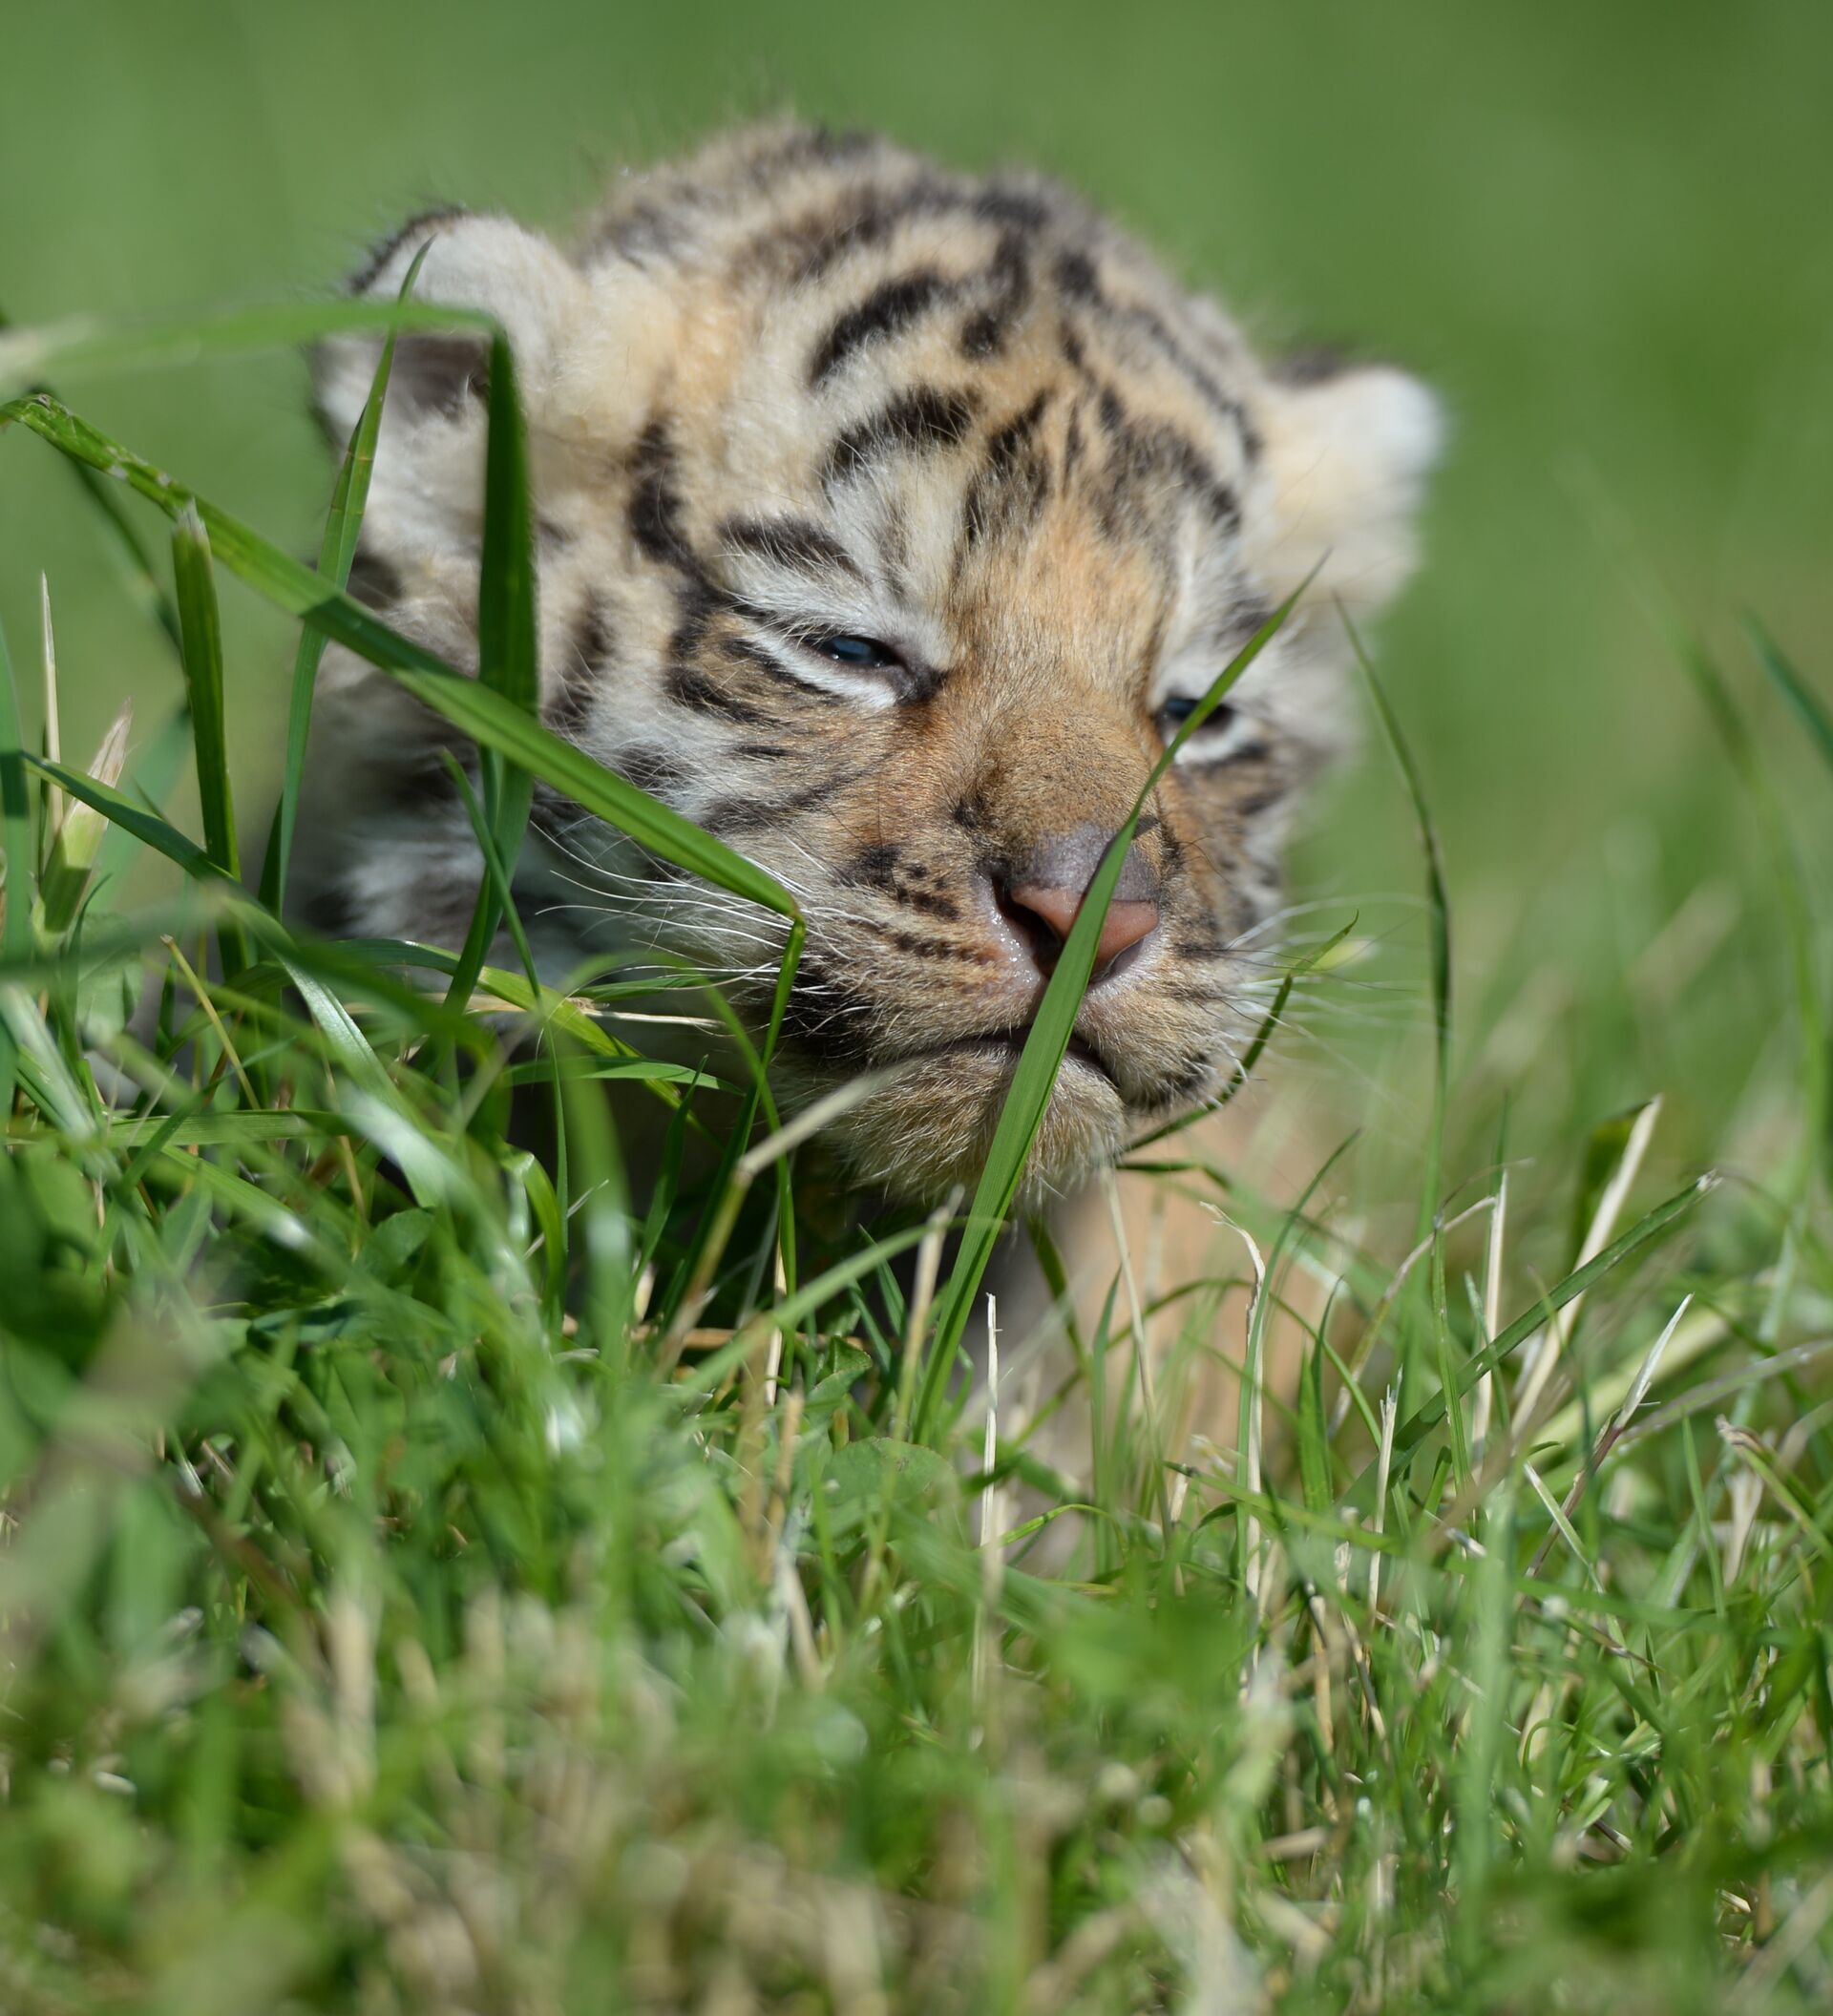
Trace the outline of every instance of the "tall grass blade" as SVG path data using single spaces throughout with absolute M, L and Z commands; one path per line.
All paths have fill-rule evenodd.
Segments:
M 1452 986 L 1450 916 L 1442 846 L 1427 802 L 1420 769 L 1364 645 L 1346 611 L 1338 611 L 1414 812 L 1426 871 L 1431 987 L 1435 1049 L 1432 1109 L 1416 1238 L 1426 1237 L 1438 1209 L 1449 1080 L 1452 1019 Z
M 273 304 L 205 315 L 186 315 L 125 325 L 92 316 L 77 316 L 51 325 L 13 327 L 0 334 L 0 398 L 12 398 L 54 368 L 63 378 L 159 366 L 190 366 L 206 359 L 294 347 L 326 336 L 379 330 L 416 329 L 439 332 L 473 328 L 492 337 L 498 332 L 493 319 L 478 310 L 426 304 L 348 299 L 328 302 Z
M 1492 1373 L 1544 1323 L 1549 1315 L 1582 1294 L 1622 1262 L 1662 1233 L 1716 1186 L 1717 1178 L 1709 1174 L 1665 1199 L 1604 1250 L 1545 1292 L 1528 1310 L 1482 1351 L 1472 1354 L 1456 1370 L 1452 1386 L 1429 1398 L 1400 1429 L 1395 1445 L 1395 1461 L 1403 1467 L 1443 1418 L 1447 1405 L 1459 1401 L 1485 1373 Z
M 111 551 L 121 570 L 129 594 L 159 626 L 176 652 L 180 642 L 177 613 L 155 567 L 153 551 L 135 527 L 111 485 L 93 468 L 78 462 L 66 464 L 91 506 L 102 519 Z M 10 317 L 0 308 L 0 345 L 14 328 Z
M 174 567 L 182 639 L 182 651 L 206 852 L 231 879 L 240 872 L 232 794 L 227 762 L 221 635 L 207 531 L 194 507 L 180 511 L 173 535 Z
M 366 404 L 340 463 L 319 554 L 318 573 L 340 591 L 347 588 L 359 541 L 398 332 L 392 325 L 386 333 Z M 317 673 L 327 640 L 325 633 L 309 626 L 302 628 L 295 658 L 282 788 L 270 833 L 261 882 L 261 900 L 277 914 L 283 911 L 307 746 Z M 402 283 L 398 297 L 405 302 L 411 295 L 431 242 L 416 253 Z
M 183 870 L 188 876 L 221 894 L 247 902 L 238 884 L 212 857 L 209 852 L 158 814 L 127 798 L 121 791 L 62 765 L 31 756 L 27 760 L 71 797 L 100 811 L 113 823 Z
M 6 884 L 0 898 L 0 953 L 10 963 L 29 957 L 32 948 L 32 921 L 35 859 L 22 718 L 15 679 L 3 625 L 0 625 L 0 841 L 5 842 Z
M 4 625 L 0 623 L 0 848 L 4 852 L 6 878 L 0 889 L 0 956 L 10 967 L 29 961 L 33 950 L 32 915 L 35 850 L 21 713 Z M 0 1126 L 6 1125 L 12 1109 L 18 1053 L 12 1036 L 0 1020 Z M 6 1189 L 0 1185 L 0 1205 L 6 1202 Z
M 74 462 L 68 465 L 90 505 L 100 519 L 128 595 L 161 631 L 177 653 L 181 647 L 178 609 L 159 579 L 151 550 L 132 522 L 114 485 L 86 464 Z
M 1833 1176 L 1833 1065 L 1828 1053 L 1829 1016 L 1821 979 L 1812 905 L 1803 872 L 1770 770 L 1717 663 L 1697 637 L 1686 633 L 1676 639 L 1681 660 L 1713 722 L 1751 803 L 1782 916 L 1792 970 L 1800 1047 L 1800 1080 L 1804 1121 L 1802 1147 L 1791 1186 L 1799 1195 L 1809 1186 L 1817 1162 Z
M 1028 1152 L 1049 1101 L 1092 973 L 1099 934 L 1145 806 L 1171 763 L 1283 624 L 1310 582 L 1309 576 L 1260 627 L 1218 676 L 1161 755 L 1140 790 L 1130 813 L 1109 844 L 1083 900 L 1022 1051 L 969 1210 L 957 1259 L 939 1304 L 936 1343 L 926 1366 L 916 1415 L 915 1437 L 923 1440 L 932 1428 L 988 1262 L 1019 1190 Z
M 538 677 L 532 518 L 525 424 L 510 346 L 498 335 L 490 353 L 487 456 L 477 630 L 480 684 L 531 719 L 538 712 Z M 532 802 L 534 779 L 526 768 L 506 763 L 500 751 L 485 747 L 480 756 L 484 817 L 506 881 L 512 884 Z M 504 907 L 496 878 L 487 873 L 480 883 L 474 916 L 453 982 L 452 1000 L 464 999 L 487 956 Z
M 40 881 L 40 910 L 45 933 L 53 938 L 62 934 L 74 919 L 89 889 L 109 824 L 93 807 L 72 802 L 65 805 Z M 116 786 L 124 768 L 133 715 L 132 702 L 124 703 L 89 766 L 89 774 L 107 787 Z
M 1755 618 L 1746 618 L 1746 627 L 1760 664 L 1786 700 L 1807 732 L 1810 741 L 1829 768 L 1833 770 L 1833 713 L 1783 653 L 1767 631 Z
M 307 621 L 384 671 L 472 740 L 495 749 L 664 858 L 787 919 L 799 919 L 795 899 L 777 880 L 668 807 L 551 733 L 518 708 L 378 619 L 264 538 L 94 429 L 43 393 L 0 408 L 0 416 L 17 421 L 65 453 L 101 469 L 119 469 L 132 487 L 175 517 L 187 502 L 196 504 L 215 557 L 276 605 Z
M 221 633 L 208 536 L 194 506 L 180 511 L 173 532 L 174 573 L 181 638 L 181 649 L 206 851 L 215 865 L 233 880 L 240 876 L 239 853 L 226 745 Z M 239 930 L 225 918 L 219 928 L 219 944 L 224 974 L 232 976 L 246 961 L 246 947 Z

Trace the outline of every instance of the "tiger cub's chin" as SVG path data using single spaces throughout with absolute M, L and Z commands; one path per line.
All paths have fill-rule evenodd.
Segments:
M 1370 616 L 1413 567 L 1413 514 L 1442 430 L 1432 396 L 1394 368 L 1270 364 L 1215 304 L 1186 292 L 1136 242 L 1057 185 L 1024 175 L 963 178 L 877 139 L 774 126 L 738 132 L 681 164 L 632 178 L 568 250 L 504 218 L 448 211 L 413 220 L 373 255 L 354 290 L 391 300 L 420 255 L 417 296 L 491 314 L 513 341 L 528 425 L 537 550 L 541 711 L 550 728 L 729 844 L 795 895 L 808 941 L 784 1028 L 786 1066 L 817 1094 L 865 1071 L 886 1074 L 835 1129 L 861 1180 L 907 1197 L 935 1198 L 977 1176 L 1023 1036 L 1104 851 L 1196 703 L 1300 583 L 1306 594 L 1150 792 L 1118 879 L 1070 1051 L 1031 1155 L 1032 1191 L 1060 1189 L 1227 1082 L 1268 1004 L 1281 842 L 1306 783 L 1346 740 L 1342 607 Z M 354 934 L 454 943 L 465 934 L 481 867 L 441 754 L 451 732 L 379 674 L 333 647 L 321 681 L 299 869 L 306 919 Z M 392 623 L 461 666 L 474 666 L 487 372 L 470 330 L 400 332 L 351 588 Z M 759 1022 L 785 941 L 785 920 L 691 879 L 543 787 L 516 892 L 539 953 L 558 977 L 596 952 L 695 963 Z M 379 341 L 351 334 L 318 355 L 319 410 L 334 443 L 348 439 L 369 393 Z
M 832 1130 L 832 1146 L 863 1183 L 891 1199 L 916 1203 L 938 1203 L 955 1192 L 973 1193 L 1016 1069 L 1016 1050 L 1007 1045 L 960 1046 L 890 1066 L 860 1103 L 836 1121 Z M 1097 1066 L 1071 1057 L 1064 1064 L 1027 1157 L 1020 1198 L 1027 1208 L 1076 1186 L 1121 1154 L 1127 1140 L 1126 1111 L 1118 1092 Z

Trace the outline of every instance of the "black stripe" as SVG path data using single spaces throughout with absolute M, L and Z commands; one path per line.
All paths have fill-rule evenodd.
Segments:
M 959 906 L 953 898 L 940 892 L 928 891 L 904 882 L 892 887 L 889 892 L 895 902 L 948 921 L 959 921 L 960 914 Z
M 758 725 L 770 724 L 774 717 L 744 701 L 711 679 L 701 668 L 679 663 L 669 669 L 666 679 L 667 697 L 678 704 L 699 711 L 715 714 L 738 724 Z
M 1255 819 L 1288 797 L 1289 789 L 1285 780 L 1266 780 L 1260 788 L 1228 803 L 1226 808 L 1233 817 L 1243 822 Z M 1248 764 L 1266 754 L 1265 745 L 1250 745 L 1220 762 L 1217 767 L 1222 770 L 1232 770 L 1237 763 Z M 1203 768 L 1199 755 L 1195 761 L 1197 769 Z
M 605 611 L 595 597 L 591 598 L 576 622 L 558 669 L 558 687 L 543 712 L 549 725 L 563 733 L 581 730 L 589 718 L 603 668 L 612 649 Z
M 1001 319 L 992 309 L 981 309 L 969 316 L 962 324 L 959 339 L 959 346 L 963 355 L 976 360 L 983 360 L 997 354 L 1003 342 L 1003 326 Z
M 640 550 L 649 558 L 698 575 L 700 565 L 688 543 L 684 530 L 676 457 L 664 418 L 652 419 L 638 442 L 633 458 L 634 484 L 629 506 L 629 526 Z
M 299 921 L 311 931 L 327 938 L 343 938 L 357 935 L 363 914 L 353 892 L 346 887 L 329 885 L 311 892 L 298 908 Z
M 729 599 L 699 575 L 676 586 L 678 620 L 667 648 L 667 656 L 674 661 L 686 661 L 701 646 L 715 617 L 730 605 Z
M 978 395 L 967 391 L 922 386 L 895 399 L 865 420 L 840 433 L 825 457 L 823 480 L 826 485 L 843 481 L 865 471 L 879 456 L 893 452 L 924 452 L 957 446 L 970 430 L 979 404 Z
M 856 780 L 853 772 L 837 771 L 822 777 L 777 800 L 732 796 L 717 800 L 696 812 L 696 823 L 710 831 L 731 833 L 764 830 L 791 813 L 815 808 Z
M 893 946 L 915 956 L 978 964 L 994 963 L 1000 956 L 980 944 L 959 945 L 949 940 L 874 924 L 871 928 L 886 938 Z
M 996 430 L 987 440 L 984 463 L 968 486 L 963 507 L 963 537 L 970 548 L 999 531 L 1026 530 L 1035 520 L 1051 488 L 1048 461 L 1035 447 L 1035 436 L 1052 393 L 1045 388 L 1022 410 Z
M 1179 957 L 1193 960 L 1200 960 L 1221 956 L 1227 952 L 1231 941 L 1224 934 L 1218 922 L 1211 918 L 1206 918 L 1184 929 L 1172 940 L 1171 949 Z
M 882 888 L 890 888 L 895 878 L 894 872 L 901 861 L 901 848 L 895 842 L 879 842 L 866 846 L 856 854 L 844 872 L 845 878 Z
M 456 795 L 451 775 L 435 758 L 390 769 L 385 777 L 380 794 L 391 811 L 424 814 L 432 808 L 454 803 Z M 474 783 L 478 766 L 474 750 L 466 748 L 462 766 Z
M 853 990 L 813 954 L 806 952 L 798 966 L 795 984 L 785 1011 L 783 1032 L 807 1056 L 833 1066 L 856 1066 L 871 1062 L 870 1016 L 847 1011 L 871 1005 L 869 998 Z
M 1011 325 L 1024 307 L 1031 291 L 1030 263 L 1023 242 L 1014 231 L 1003 234 L 995 251 L 986 276 L 996 290 L 993 304 L 969 316 L 962 326 L 959 340 L 963 355 L 981 360 L 999 353 L 1004 346 Z
M 1072 250 L 1059 256 L 1056 264 L 1056 274 L 1059 286 L 1069 298 L 1091 304 L 1100 304 L 1105 300 L 1093 262 L 1084 251 Z
M 1084 439 L 1079 403 L 1070 412 L 1066 428 L 1063 470 L 1065 484 L 1072 474 L 1083 454 Z
M 348 282 L 348 292 L 358 297 L 368 291 L 397 252 L 415 236 L 435 237 L 437 226 L 465 219 L 470 214 L 461 206 L 451 205 L 432 208 L 415 215 L 372 249 L 367 261 Z
M 921 218 L 963 217 L 1010 231 L 1030 234 L 1043 230 L 1050 220 L 1051 205 L 1042 194 L 999 183 L 976 185 L 945 179 L 925 170 L 897 185 L 870 187 L 844 202 L 801 215 L 789 224 L 771 226 L 746 249 L 745 260 L 778 260 L 803 281 L 818 279 L 837 263 L 859 253 L 884 245 L 904 223 Z
M 783 517 L 770 519 L 730 518 L 722 525 L 720 537 L 727 547 L 806 572 L 837 570 L 858 579 L 858 568 L 842 544 L 819 525 L 806 519 Z
M 1220 528 L 1231 530 L 1240 522 L 1239 499 L 1232 487 L 1219 479 L 1206 458 L 1190 439 L 1169 424 L 1133 419 L 1111 384 L 1100 388 L 1098 415 L 1109 447 L 1105 468 L 1106 487 L 1097 503 L 1110 536 L 1118 531 L 1122 500 L 1153 497 L 1168 473 L 1187 492 L 1194 492 Z
M 685 224 L 703 195 L 697 188 L 678 192 L 674 204 L 643 200 L 609 218 L 590 246 L 594 254 L 609 252 L 642 267 L 652 258 L 666 262 L 682 247 Z
M 960 944 L 948 939 L 914 932 L 863 914 L 850 919 L 853 928 L 865 931 L 914 956 L 971 964 L 987 964 L 996 962 L 1001 955 L 980 942 Z
M 858 304 L 838 316 L 813 349 L 808 368 L 809 384 L 817 389 L 832 373 L 864 346 L 896 335 L 958 289 L 956 284 L 932 268 L 922 268 L 879 284 Z
M 785 662 L 753 640 L 741 636 L 730 636 L 720 640 L 720 649 L 727 660 L 747 668 L 760 671 L 806 698 L 827 704 L 849 704 L 845 695 L 816 686 L 803 680 Z
M 875 888 L 898 904 L 950 921 L 959 920 L 960 908 L 952 896 L 917 886 L 928 872 L 921 862 L 907 861 L 900 848 L 894 842 L 881 842 L 865 847 L 839 871 L 842 881 Z
M 1247 461 L 1255 461 L 1264 445 L 1241 400 L 1225 391 L 1210 370 L 1190 353 L 1156 310 L 1145 304 L 1125 304 L 1113 301 L 1103 288 L 1094 264 L 1085 253 L 1072 251 L 1061 254 L 1056 263 L 1057 282 L 1064 293 L 1110 323 L 1137 330 L 1181 374 L 1218 413 L 1237 429 Z
M 637 745 L 619 752 L 615 760 L 615 768 L 637 788 L 652 795 L 660 795 L 682 781 L 685 774 L 680 765 L 664 750 L 648 746 Z

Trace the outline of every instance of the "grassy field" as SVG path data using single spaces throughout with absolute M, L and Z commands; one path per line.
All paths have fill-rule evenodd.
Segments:
M 1828 996 L 1833 984 L 1833 493 L 1823 76 L 1833 17 L 1784 6 L 1358 10 L 1302 5 L 1002 13 L 708 15 L 426 9 L 112 8 L 79 52 L 64 9 L 9 21 L 0 130 L 12 201 L 0 210 L 0 2010 L 664 2012 L 1822 2009 L 1833 1991 L 1833 1233 Z M 979 1270 L 1074 1006 L 1067 956 L 959 1243 L 919 1217 L 835 1228 L 813 1154 L 779 1128 L 765 1076 L 711 1088 L 629 1049 L 624 1026 L 477 959 L 300 939 L 258 897 L 300 638 L 350 640 L 491 750 L 479 827 L 511 851 L 533 772 L 754 903 L 790 902 L 765 876 L 531 728 L 512 373 L 495 368 L 488 568 L 499 613 L 480 691 L 364 620 L 332 591 L 362 496 L 310 444 L 295 346 L 365 239 L 434 194 L 509 203 L 558 225 L 613 159 L 785 98 L 978 160 L 1021 154 L 1075 175 L 1281 338 L 1350 333 L 1443 384 L 1459 421 L 1423 581 L 1385 632 L 1380 665 L 1419 795 L 1377 725 L 1298 864 L 1317 934 L 1350 934 L 1330 974 L 1300 973 L 1249 1098 L 1301 1105 L 1346 1145 L 1296 1209 L 1244 1169 L 1180 1166 L 1177 1137 L 1141 1158 L 1243 1226 L 1240 1278 L 1267 1272 L 1249 1322 L 1215 1323 L 1213 1288 L 1172 1282 L 1080 1338 L 1079 1383 L 1115 1393 L 1072 1465 L 1043 1465 L 1037 1411 L 955 1365 L 986 1325 Z M 1127 1374 L 1148 1327 L 1173 1363 L 1218 1355 L 1249 1371 L 1237 1450 L 1178 1445 Z M 704 1178 L 627 1170 L 601 1092 L 611 1082 L 746 1152 Z M 1331 1304 L 1296 1396 L 1254 1391 L 1277 1306 Z M 511 1140 L 510 1096 L 545 1102 L 561 1151 L 542 1165 Z

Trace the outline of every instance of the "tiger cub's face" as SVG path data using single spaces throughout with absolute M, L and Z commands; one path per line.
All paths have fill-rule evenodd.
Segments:
M 547 724 L 761 864 L 798 895 L 810 927 L 785 1057 L 809 1088 L 888 1066 L 889 1082 L 840 1124 L 841 1143 L 863 1176 L 895 1191 L 931 1196 L 974 1174 L 1045 981 L 1098 861 L 1175 726 L 1276 603 L 1322 559 L 1318 583 L 1150 797 L 1101 936 L 1096 970 L 1034 1158 L 1038 1181 L 1063 1183 L 1224 1083 L 1255 1013 L 1280 836 L 1296 790 L 1341 736 L 1339 600 L 1366 613 L 1411 567 L 1410 514 L 1440 431 L 1431 398 L 1398 371 L 1270 372 L 1217 308 L 1181 293 L 1137 247 L 1051 184 L 959 178 L 882 144 L 779 128 L 739 135 L 676 170 L 635 179 L 571 256 L 500 218 L 423 219 L 383 249 L 358 286 L 387 298 L 425 243 L 420 297 L 489 307 L 510 328 L 524 381 L 538 519 L 542 679 Z M 356 662 L 332 656 L 317 732 L 319 913 L 362 932 L 450 940 L 462 934 L 479 873 L 463 815 L 437 781 L 443 730 Z M 454 662 L 473 664 L 484 433 L 481 352 L 453 338 L 401 341 L 353 589 Z M 768 999 L 781 925 L 654 862 L 576 808 L 543 799 L 521 884 L 557 965 L 579 948 L 655 945 L 724 974 L 753 1011 Z M 334 437 L 348 432 L 368 389 L 375 347 L 351 339 L 321 357 L 321 409 Z

